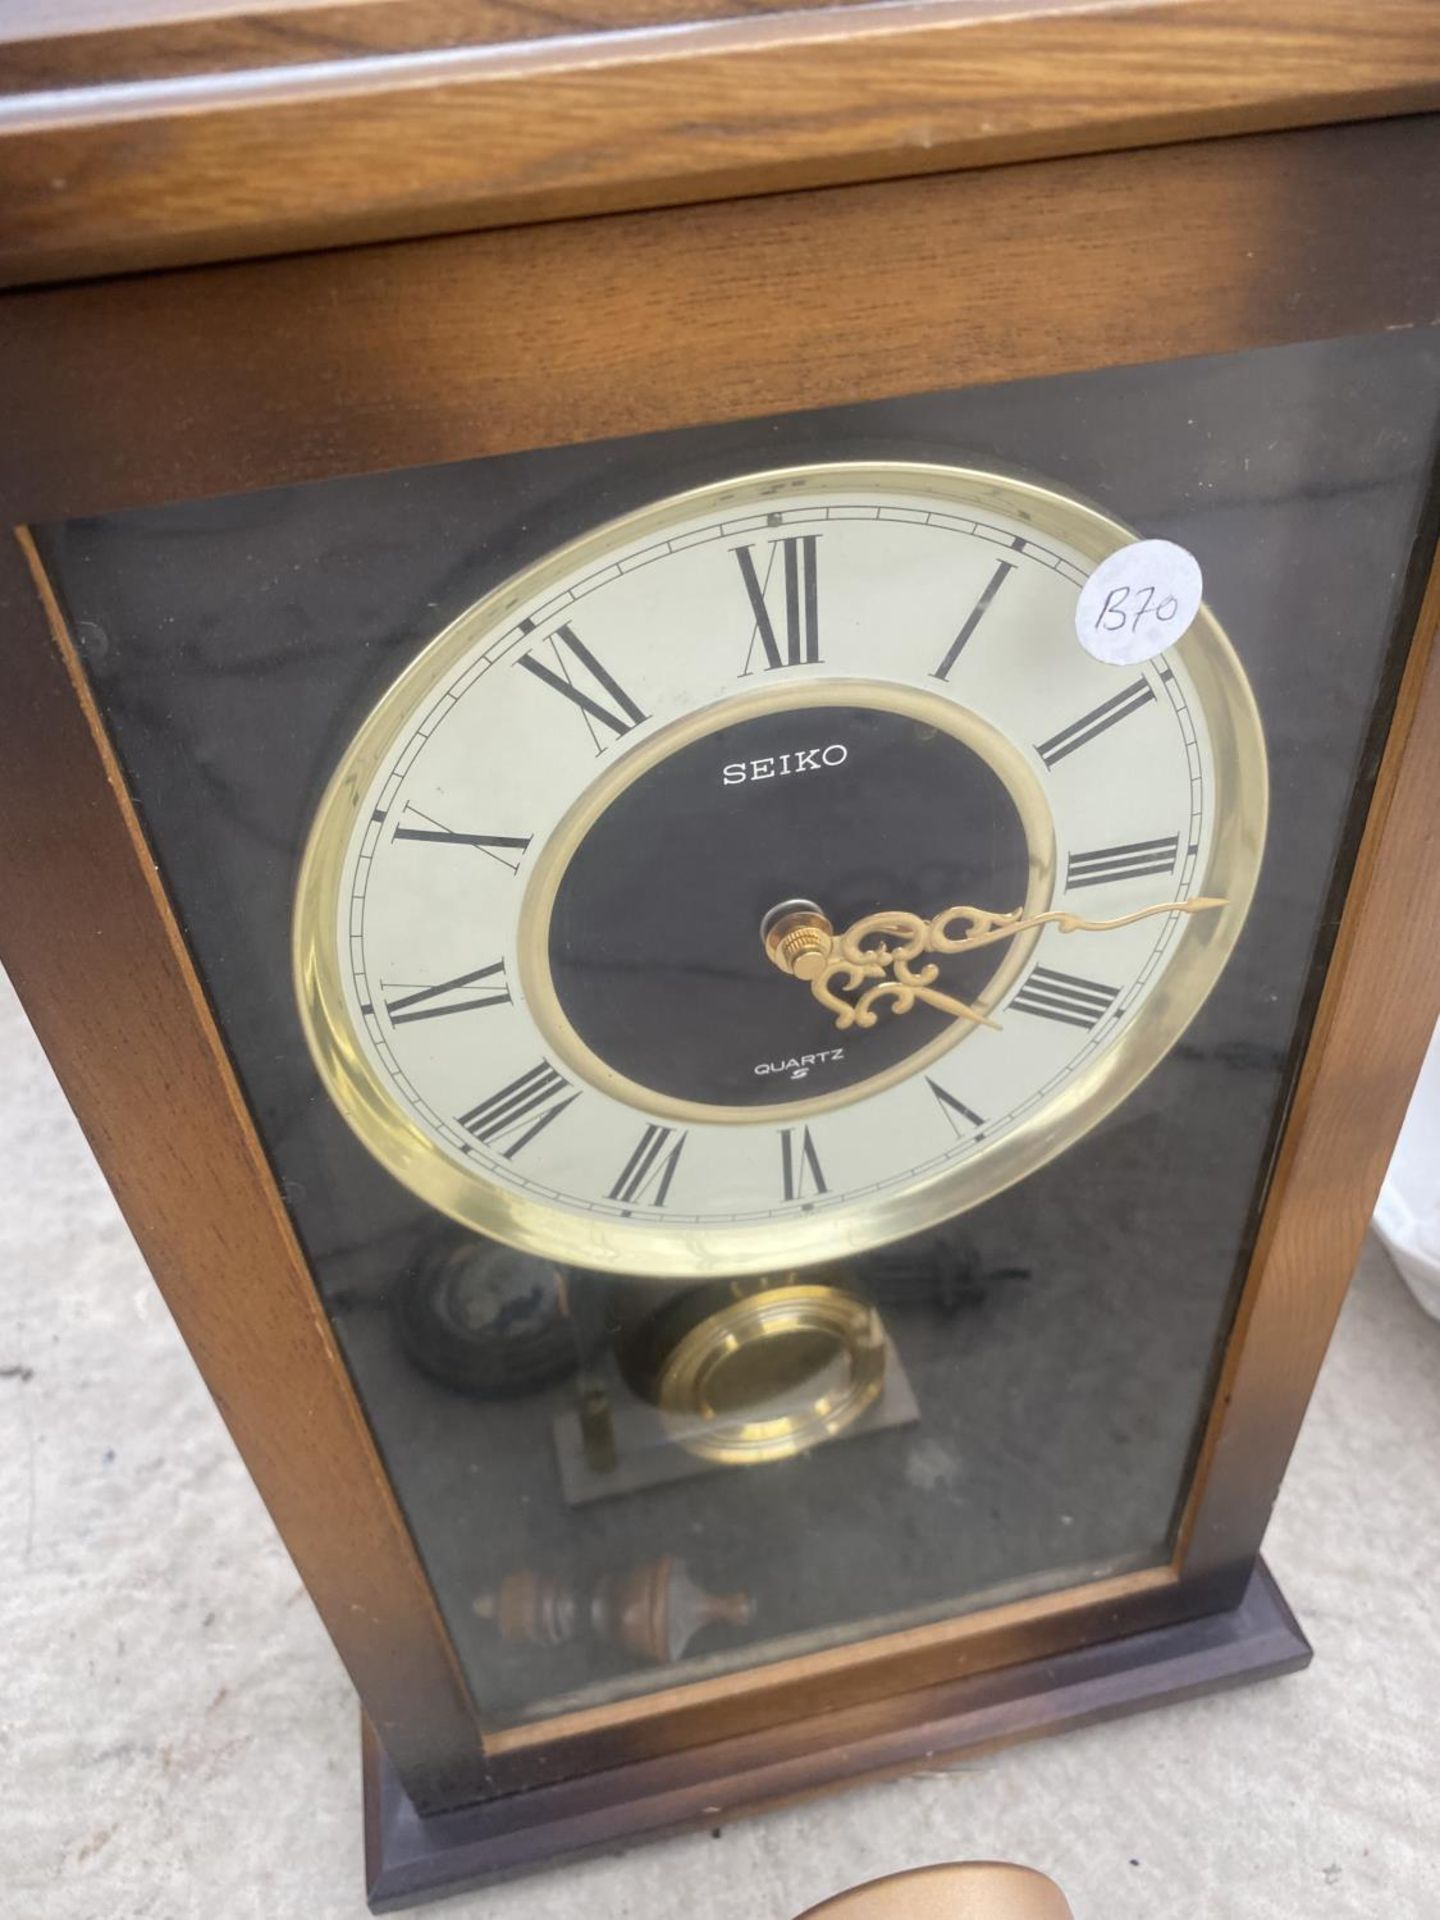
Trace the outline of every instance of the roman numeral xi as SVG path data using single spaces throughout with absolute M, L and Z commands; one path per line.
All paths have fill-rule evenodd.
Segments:
M 550 649 L 550 662 L 529 650 L 516 663 L 577 708 L 585 723 L 598 753 L 611 743 L 596 728 L 603 729 L 616 738 L 622 737 L 648 717 L 568 624 L 562 623 L 543 645 Z

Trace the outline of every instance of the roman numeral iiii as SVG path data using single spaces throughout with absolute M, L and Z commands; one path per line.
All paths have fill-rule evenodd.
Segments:
M 1092 1029 L 1108 1011 L 1118 996 L 1119 989 L 1036 965 L 1010 1004 L 1010 1009 L 1085 1029 Z

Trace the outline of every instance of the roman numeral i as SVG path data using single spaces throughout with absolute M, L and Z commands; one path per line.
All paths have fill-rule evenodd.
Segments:
M 816 663 L 820 660 L 818 607 L 817 534 L 772 540 L 763 575 L 757 571 L 753 547 L 747 544 L 732 549 L 740 569 L 755 622 L 742 676 L 751 673 L 757 641 L 764 655 L 765 670 Z M 771 609 L 770 599 L 778 554 L 780 561 L 780 582 L 783 593 L 783 645 Z
M 965 619 L 952 643 L 933 676 L 943 682 L 947 681 L 949 673 L 980 624 L 994 599 L 1008 577 L 1016 568 L 1016 562 L 1003 561 L 998 564 L 975 604 Z

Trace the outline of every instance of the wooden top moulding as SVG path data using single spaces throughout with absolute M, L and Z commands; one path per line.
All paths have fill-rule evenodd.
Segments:
M 747 5 L 742 17 L 715 17 L 728 0 L 568 0 L 559 12 L 517 0 L 363 0 L 307 6 L 298 0 L 70 0 L 42 12 L 18 0 L 0 0 L 0 286 L 1011 162 L 1420 111 L 1440 106 L 1440 18 L 1424 0 L 1131 0 L 903 0 L 903 4 Z

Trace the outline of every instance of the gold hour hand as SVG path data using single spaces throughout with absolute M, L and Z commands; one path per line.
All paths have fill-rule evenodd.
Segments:
M 1109 919 L 1090 919 L 1059 909 L 1026 916 L 1022 908 L 1003 914 L 967 905 L 951 906 L 929 919 L 899 910 L 866 915 L 838 935 L 822 909 L 810 900 L 788 900 L 769 911 L 761 925 L 761 939 L 768 957 L 782 971 L 808 983 L 815 999 L 835 1014 L 837 1029 L 874 1027 L 879 1017 L 875 1007 L 885 1002 L 899 1016 L 919 1002 L 979 1026 L 998 1027 L 982 1010 L 936 988 L 939 970 L 934 960 L 915 966 L 924 953 L 957 954 L 1011 939 L 1022 933 L 1051 924 L 1062 933 L 1111 930 L 1162 914 L 1191 914 L 1225 907 L 1226 899 L 1203 897 L 1181 902 L 1161 902 Z M 839 995 L 859 992 L 853 1001 Z

